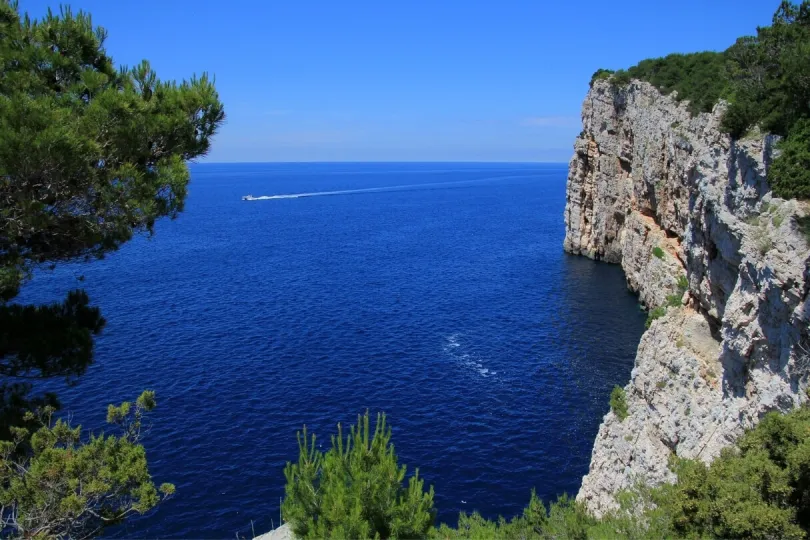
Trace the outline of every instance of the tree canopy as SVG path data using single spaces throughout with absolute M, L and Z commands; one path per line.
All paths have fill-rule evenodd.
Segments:
M 159 498 L 149 477 L 140 436 L 127 428 L 121 437 L 82 436 L 80 429 L 52 418 L 59 405 L 56 395 L 35 391 L 35 381 L 57 377 L 74 384 L 93 362 L 94 339 L 106 322 L 83 290 L 69 291 L 64 301 L 48 305 L 19 305 L 12 301 L 37 268 L 102 257 L 139 233 L 151 234 L 158 218 L 176 216 L 183 208 L 189 176 L 187 161 L 206 154 L 225 113 L 212 79 L 205 74 L 179 82 L 160 80 L 146 60 L 134 67 L 116 66 L 104 47 L 107 31 L 93 25 L 90 15 L 65 8 L 36 20 L 20 13 L 16 1 L 0 0 L 0 442 L 0 506 L 2 533 L 35 536 L 98 534 L 101 528 L 130 514 L 150 509 Z M 138 426 L 143 413 L 154 407 L 154 396 L 146 392 L 133 406 L 125 403 L 112 420 L 118 423 L 133 415 Z

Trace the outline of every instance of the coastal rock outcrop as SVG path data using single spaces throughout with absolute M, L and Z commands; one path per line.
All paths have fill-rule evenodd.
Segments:
M 577 497 L 597 516 L 615 507 L 615 493 L 640 481 L 654 484 L 675 479 L 667 464 L 671 455 L 709 461 L 770 410 L 787 411 L 805 401 L 810 369 L 810 265 L 810 249 L 800 226 L 808 210 L 803 202 L 780 200 L 771 194 L 766 177 L 777 137 L 755 132 L 735 141 L 719 129 L 725 103 L 719 103 L 711 113 L 690 114 L 686 103 L 662 94 L 650 84 L 638 80 L 619 88 L 607 80 L 596 80 L 582 105 L 583 130 L 577 140 L 568 175 L 565 250 L 623 266 L 629 287 L 650 310 L 682 295 L 680 305 L 667 308 L 666 315 L 654 321 L 640 342 L 630 382 L 625 386 L 629 414 L 623 421 L 611 412 L 605 415 L 594 446 L 590 468 Z

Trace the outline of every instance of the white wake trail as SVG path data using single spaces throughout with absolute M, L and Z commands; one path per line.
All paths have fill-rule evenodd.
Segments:
M 417 189 L 422 188 L 433 188 L 445 186 L 452 186 L 466 184 L 471 184 L 508 179 L 536 176 L 536 174 L 531 175 L 514 175 L 494 177 L 472 180 L 465 180 L 446 182 L 427 183 L 390 186 L 344 190 L 299 193 L 293 194 L 264 195 L 255 197 L 251 195 L 243 197 L 243 200 L 251 201 L 285 199 L 291 199 L 309 197 L 342 195 L 368 193 L 391 192 Z

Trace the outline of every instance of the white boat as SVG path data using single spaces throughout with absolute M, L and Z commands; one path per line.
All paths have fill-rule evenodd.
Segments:
M 250 194 L 247 195 L 242 197 L 242 200 L 244 201 L 248 201 L 257 200 Z

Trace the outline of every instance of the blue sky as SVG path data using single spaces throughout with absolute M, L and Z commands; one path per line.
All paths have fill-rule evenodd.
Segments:
M 680 0 L 676 2 L 582 0 L 575 2 L 536 0 L 423 0 L 380 1 L 236 0 L 212 2 L 181 0 L 76 0 L 69 5 L 92 12 L 94 22 L 109 29 L 107 49 L 118 63 L 133 64 L 147 57 L 161 78 L 181 79 L 204 71 L 214 74 L 228 118 L 205 161 L 567 161 L 579 126 L 579 111 L 591 75 L 597 68 L 625 68 L 642 59 L 677 52 L 724 49 L 740 35 L 753 33 L 757 25 L 768 24 L 778 0 Z M 40 0 L 20 0 L 21 9 L 37 16 L 59 3 Z

